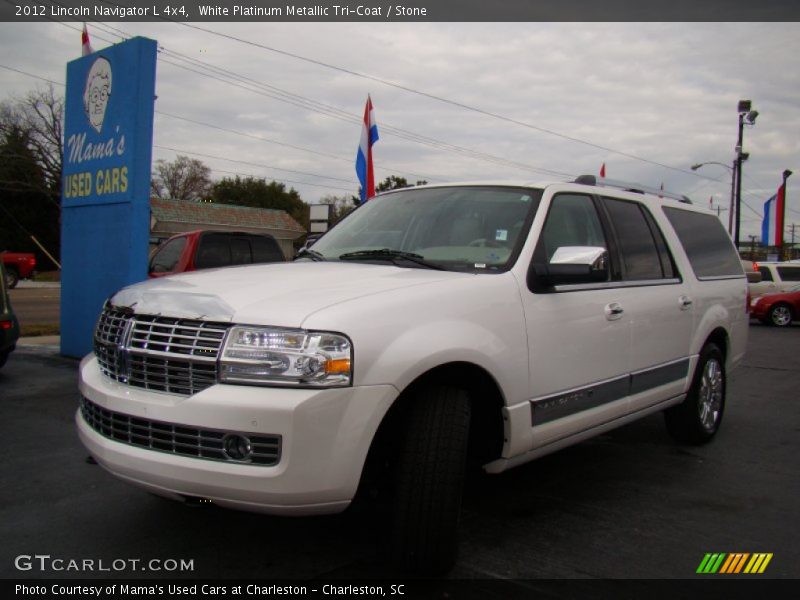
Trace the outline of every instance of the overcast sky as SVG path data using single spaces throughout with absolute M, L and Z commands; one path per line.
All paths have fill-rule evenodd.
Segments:
M 358 193 L 354 165 L 366 95 L 371 93 L 381 139 L 374 148 L 377 180 L 392 174 L 433 183 L 464 180 L 562 181 L 583 173 L 597 174 L 603 162 L 609 176 L 688 194 L 697 204 L 729 207 L 730 170 L 712 164 L 692 173 L 688 167 L 703 160 L 731 164 L 737 136 L 737 100 L 750 98 L 760 114 L 754 127 L 746 127 L 744 149 L 751 154 L 743 173 L 742 241 L 760 233 L 763 202 L 777 190 L 784 168 L 796 171 L 789 181 L 787 224 L 797 223 L 800 234 L 800 23 L 757 23 L 476 23 L 225 23 L 166 24 L 117 22 L 88 24 L 95 50 L 135 34 L 153 38 L 163 47 L 158 64 L 154 159 L 173 160 L 178 152 L 204 161 L 216 179 L 236 173 L 287 182 L 312 204 L 324 196 Z M 66 62 L 81 55 L 79 23 L 0 23 L 0 101 L 46 84 L 9 68 L 63 84 Z M 298 55 L 330 66 L 294 58 L 274 50 Z

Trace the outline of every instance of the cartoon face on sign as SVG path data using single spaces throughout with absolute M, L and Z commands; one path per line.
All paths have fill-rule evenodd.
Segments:
M 100 134 L 112 88 L 112 72 L 110 62 L 102 57 L 98 57 L 92 65 L 88 73 L 83 98 L 85 112 L 90 124 Z

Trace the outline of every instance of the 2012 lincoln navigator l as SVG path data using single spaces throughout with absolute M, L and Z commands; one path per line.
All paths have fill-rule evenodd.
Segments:
M 697 444 L 709 441 L 720 427 L 725 407 L 727 374 L 743 357 L 748 327 L 745 276 L 733 244 L 715 215 L 668 194 L 583 176 L 572 183 L 425 186 L 383 193 L 361 206 L 291 263 L 242 266 L 180 275 L 129 286 L 108 299 L 96 326 L 93 352 L 80 363 L 80 405 L 76 418 L 80 438 L 99 464 L 116 476 L 159 495 L 181 500 L 200 498 L 220 506 L 283 515 L 333 513 L 347 509 L 359 490 L 370 488 L 391 496 L 390 539 L 394 558 L 403 568 L 426 572 L 446 571 L 456 559 L 458 517 L 466 469 L 476 467 L 495 474 L 657 411 L 663 411 L 667 429 L 679 441 Z

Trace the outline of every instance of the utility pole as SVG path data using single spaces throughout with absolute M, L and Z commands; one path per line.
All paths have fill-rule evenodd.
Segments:
M 755 242 L 758 237 L 759 236 L 752 235 L 747 236 L 750 238 L 751 246 L 750 259 L 751 261 L 755 261 Z

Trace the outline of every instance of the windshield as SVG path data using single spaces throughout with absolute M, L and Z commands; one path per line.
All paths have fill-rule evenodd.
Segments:
M 387 260 L 402 266 L 419 267 L 427 263 L 444 269 L 483 272 L 507 271 L 518 255 L 542 195 L 542 190 L 525 188 L 460 186 L 438 188 L 408 189 L 377 196 L 355 211 L 313 245 L 313 250 L 328 260 L 361 260 L 368 262 Z M 401 253 L 412 253 L 418 260 L 404 260 Z

